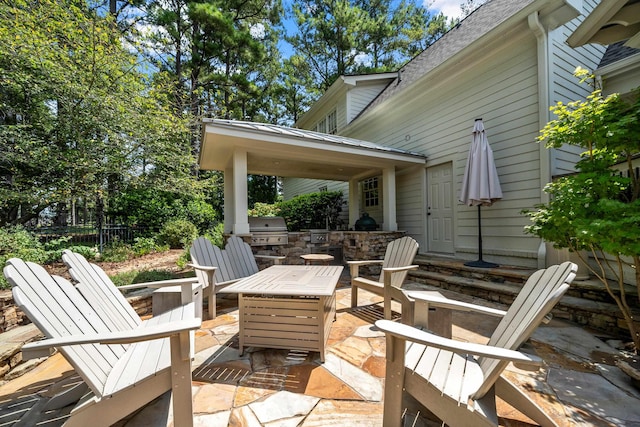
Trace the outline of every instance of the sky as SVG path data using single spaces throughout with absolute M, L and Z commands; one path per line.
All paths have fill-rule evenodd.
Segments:
M 460 0 L 424 0 L 423 5 L 433 12 L 441 12 L 449 18 L 458 18 L 461 14 L 460 4 L 464 1 Z

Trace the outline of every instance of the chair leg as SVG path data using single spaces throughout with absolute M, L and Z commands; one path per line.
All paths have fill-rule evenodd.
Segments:
M 385 295 L 383 303 L 383 307 L 384 319 L 387 320 L 391 320 L 392 316 L 392 312 L 391 305 L 392 298 Z
M 356 286 L 352 283 L 351 292 L 351 308 L 353 308 L 357 306 L 358 304 L 358 287 Z
M 386 342 L 386 354 L 387 358 L 386 365 L 384 396 L 383 421 L 383 427 L 400 427 L 402 422 L 404 383 L 404 371 L 405 341 L 389 335 L 387 335 Z
M 208 313 L 209 319 L 215 319 L 216 317 L 216 293 L 215 293 L 213 285 L 211 285 L 206 288 L 207 289 L 208 309 Z
M 174 424 L 176 426 L 193 427 L 193 422 L 192 388 L 191 373 L 191 361 L 189 353 L 189 346 L 190 338 L 188 333 L 181 333 L 170 338 L 171 346 L 171 363 L 172 401 Z
M 501 375 L 495 383 L 495 389 L 496 395 L 526 416 L 532 419 L 542 427 L 558 427 L 558 424 L 538 405 L 532 400 L 519 388 L 503 377 Z

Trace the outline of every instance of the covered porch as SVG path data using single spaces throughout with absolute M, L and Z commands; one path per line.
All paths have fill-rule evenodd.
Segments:
M 381 227 L 383 231 L 398 231 L 396 200 L 396 175 L 408 169 L 426 166 L 426 157 L 421 154 L 378 145 L 370 142 L 333 135 L 269 124 L 217 119 L 205 120 L 199 160 L 200 169 L 224 171 L 224 232 L 240 235 L 250 234 L 248 217 L 247 174 L 272 176 L 335 180 L 349 183 L 349 207 L 358 206 L 359 198 L 358 182 L 376 176 L 382 176 L 382 192 L 384 221 Z M 349 208 L 349 228 L 353 228 L 358 218 L 358 210 Z

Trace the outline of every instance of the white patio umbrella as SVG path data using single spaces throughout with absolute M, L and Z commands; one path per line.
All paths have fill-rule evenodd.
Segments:
M 473 131 L 473 135 L 466 166 L 459 201 L 467 205 L 478 207 L 478 240 L 479 257 L 477 261 L 464 263 L 468 266 L 487 268 L 497 267 L 497 264 L 484 261 L 482 257 L 481 214 L 481 206 L 490 206 L 496 201 L 502 199 L 502 193 L 493 155 L 486 136 L 482 119 L 476 119 Z

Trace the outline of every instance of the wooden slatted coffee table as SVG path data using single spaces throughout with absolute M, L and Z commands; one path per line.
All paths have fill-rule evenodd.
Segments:
M 223 292 L 238 293 L 240 320 L 239 351 L 241 355 L 245 347 L 249 346 L 314 351 L 320 352 L 321 362 L 325 361 L 325 348 L 332 322 L 335 318 L 335 289 L 342 271 L 342 266 L 275 265 L 225 288 Z

